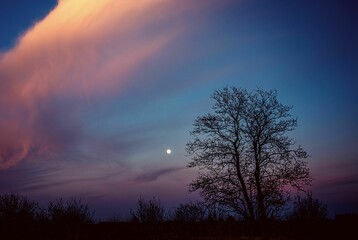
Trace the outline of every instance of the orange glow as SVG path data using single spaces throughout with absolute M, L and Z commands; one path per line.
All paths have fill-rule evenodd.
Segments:
M 140 1 L 126 0 L 60 0 L 55 8 L 42 20 L 37 23 L 22 36 L 15 47 L 7 52 L 0 55 L 0 109 L 10 109 L 0 122 L 0 131 L 7 129 L 10 120 L 16 124 L 18 130 L 12 133 L 18 140 L 9 145 L 1 144 L 0 151 L 3 154 L 13 153 L 14 156 L 0 157 L 0 169 L 11 167 L 26 157 L 29 147 L 47 143 L 35 140 L 38 133 L 29 131 L 37 122 L 41 114 L 40 104 L 45 102 L 54 96 L 63 98 L 84 99 L 89 100 L 94 95 L 117 95 L 126 84 L 131 84 L 131 77 L 148 61 L 166 47 L 174 43 L 175 38 L 183 32 L 183 20 L 179 20 L 181 15 L 207 5 L 210 1 L 190 1 L 168 0 L 144 0 Z M 16 117 L 12 117 L 19 109 L 27 115 Z M 160 29 L 155 31 L 151 31 L 147 29 Z

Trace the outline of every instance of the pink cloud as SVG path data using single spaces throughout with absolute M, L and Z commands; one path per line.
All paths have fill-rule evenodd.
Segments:
M 61 146 L 61 142 L 69 140 L 62 134 L 77 129 L 76 117 L 82 101 L 98 95 L 114 95 L 121 91 L 131 82 L 131 77 L 144 64 L 163 49 L 173 44 L 177 36 L 186 31 L 186 21 L 181 17 L 189 12 L 193 14 L 214 4 L 216 1 L 147 0 L 143 1 L 117 0 L 90 1 L 86 0 L 60 0 L 55 8 L 42 20 L 37 23 L 19 38 L 18 42 L 14 48 L 0 55 L 0 130 L 2 134 L 0 138 L 0 169 L 5 169 L 15 165 L 28 156 L 30 149 L 44 149 Z M 53 99 L 70 99 L 72 104 L 68 108 L 61 110 L 55 109 Z M 71 120 L 57 119 L 64 116 Z M 75 121 L 70 124 L 64 121 Z

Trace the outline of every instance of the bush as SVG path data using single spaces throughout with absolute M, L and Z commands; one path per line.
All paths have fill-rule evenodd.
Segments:
M 298 195 L 295 200 L 293 204 L 293 209 L 291 213 L 290 213 L 288 217 L 290 220 L 303 221 L 312 221 L 323 220 L 327 219 L 327 206 L 317 199 L 314 199 L 311 192 L 310 192 L 305 195 L 307 196 L 302 197 Z
M 174 214 L 174 220 L 176 221 L 189 222 L 196 222 L 205 220 L 206 216 L 206 210 L 204 204 L 199 202 L 194 203 L 190 202 L 189 203 L 181 204 L 175 209 Z
M 137 208 L 135 211 L 131 209 L 130 212 L 132 221 L 136 221 L 144 223 L 149 223 L 160 222 L 164 221 L 164 217 L 165 211 L 163 207 L 161 205 L 160 201 L 155 199 L 154 197 L 150 200 L 149 201 L 145 201 L 141 196 L 138 200 L 137 204 Z
M 49 202 L 47 213 L 50 221 L 61 224 L 85 224 L 93 222 L 93 218 L 94 212 L 91 212 L 87 204 L 84 204 L 79 200 L 72 198 L 65 202 L 62 198 Z
M 23 225 L 31 223 L 39 218 L 41 213 L 41 210 L 36 202 L 30 200 L 26 197 L 14 193 L 8 194 L 0 195 L 0 223 L 4 225 Z

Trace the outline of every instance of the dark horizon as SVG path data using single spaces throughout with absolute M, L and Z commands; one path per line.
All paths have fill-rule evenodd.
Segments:
M 149 200 L 138 199 L 137 208 L 131 211 L 131 217 L 127 219 L 113 217 L 102 221 L 94 218 L 90 208 L 79 200 L 73 199 L 69 201 L 57 200 L 49 203 L 46 209 L 40 209 L 36 202 L 22 196 L 14 194 L 0 195 L 0 236 L 15 239 L 102 239 L 106 240 L 119 239 L 186 239 L 190 240 L 201 239 L 226 239 L 230 240 L 255 239 L 327 239 L 348 238 L 355 234 L 354 226 L 357 220 L 358 214 L 339 215 L 333 220 L 326 219 L 326 208 L 320 204 L 307 211 L 299 207 L 285 219 L 280 220 L 274 219 L 262 221 L 237 220 L 230 215 L 223 215 L 215 209 L 209 209 L 199 203 L 192 203 L 178 206 L 170 216 L 166 216 L 160 201 L 154 198 Z M 304 205 L 295 205 L 308 207 L 313 205 L 301 202 Z

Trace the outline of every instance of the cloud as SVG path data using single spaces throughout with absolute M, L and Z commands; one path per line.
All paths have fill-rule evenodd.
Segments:
M 55 8 L 45 17 L 20 37 L 15 47 L 0 55 L 0 133 L 0 169 L 6 169 L 16 165 L 32 153 L 37 154 L 49 151 L 60 151 L 85 138 L 82 113 L 95 97 L 116 95 L 125 90 L 128 85 L 133 84 L 132 77 L 147 62 L 167 47 L 174 43 L 175 39 L 189 28 L 183 16 L 188 13 L 194 14 L 201 9 L 214 5 L 216 1 L 147 0 L 140 1 L 124 0 L 91 0 L 60 0 Z
M 173 172 L 185 169 L 186 168 L 180 167 L 169 167 L 167 168 L 157 169 L 157 170 L 146 172 L 136 177 L 135 180 L 136 183 L 145 183 L 157 180 L 160 176 L 172 173 Z
M 94 182 L 103 181 L 101 180 L 106 180 L 122 173 L 123 173 L 123 171 L 119 171 L 114 173 L 113 173 L 102 176 L 97 177 L 77 178 L 71 178 L 64 180 L 57 180 L 56 182 L 46 183 L 37 183 L 27 184 L 26 183 L 24 187 L 19 188 L 19 190 L 24 191 L 30 191 L 41 190 L 49 188 L 55 188 L 61 186 L 67 186 L 71 184 L 71 185 L 79 183 L 90 184 Z

